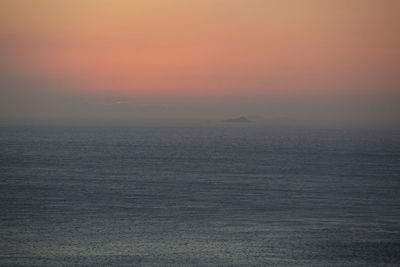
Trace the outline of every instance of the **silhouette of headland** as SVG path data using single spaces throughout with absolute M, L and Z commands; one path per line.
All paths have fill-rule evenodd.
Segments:
M 247 118 L 243 116 L 240 117 L 227 119 L 225 120 L 223 120 L 223 122 L 230 123 L 248 123 L 253 122 Z

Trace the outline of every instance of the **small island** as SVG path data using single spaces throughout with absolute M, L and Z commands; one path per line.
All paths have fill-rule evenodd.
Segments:
M 248 123 L 253 122 L 247 118 L 243 116 L 240 117 L 227 119 L 225 120 L 223 120 L 223 122 L 230 123 Z

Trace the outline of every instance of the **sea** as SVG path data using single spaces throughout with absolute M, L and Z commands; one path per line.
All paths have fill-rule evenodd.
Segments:
M 400 129 L 395 127 L 377 127 L 226 124 L 216 125 L 199 125 L 84 126 L 4 125 L 0 127 L 0 266 L 400 266 Z

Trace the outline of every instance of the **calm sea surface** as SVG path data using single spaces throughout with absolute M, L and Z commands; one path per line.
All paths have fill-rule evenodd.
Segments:
M 205 266 L 400 266 L 400 130 L 294 127 L 225 127 L 28 127 L 0 127 L 0 266 L 107 266 L 111 265 L 178 266 L 184 265 Z

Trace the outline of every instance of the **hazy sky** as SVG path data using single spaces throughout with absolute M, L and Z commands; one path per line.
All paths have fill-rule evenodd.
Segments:
M 100 120 L 193 119 L 218 120 L 225 117 L 244 115 L 276 120 L 282 119 L 335 121 L 348 120 L 379 120 L 398 121 L 400 116 L 398 105 L 400 92 L 400 1 L 393 0 L 133 0 L 0 0 L 0 120 L 5 121 L 44 119 L 60 120 L 69 119 Z

